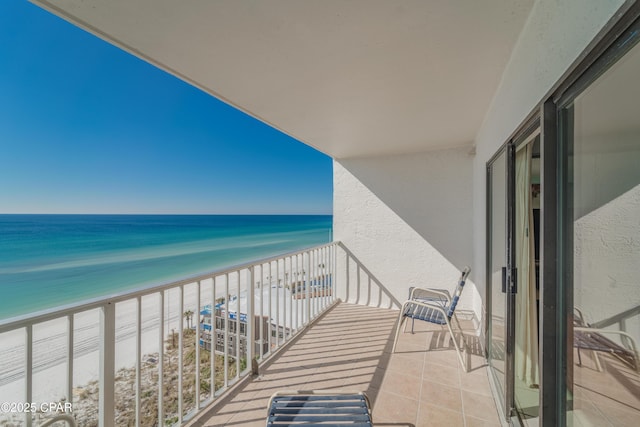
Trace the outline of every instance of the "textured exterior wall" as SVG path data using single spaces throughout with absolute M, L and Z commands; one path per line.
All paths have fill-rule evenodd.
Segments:
M 405 299 L 408 287 L 414 285 L 439 286 L 451 284 L 459 268 L 471 263 L 473 292 L 466 291 L 463 300 L 464 308 L 473 308 L 479 318 L 482 311 L 485 292 L 486 196 L 486 162 L 507 139 L 567 71 L 623 4 L 625 0 L 605 0 L 594 2 L 579 0 L 539 0 L 535 4 L 515 47 L 500 84 L 475 140 L 476 156 L 472 157 L 464 150 L 447 150 L 408 155 L 334 161 L 334 231 L 336 240 L 341 240 L 391 294 L 400 301 Z
M 574 250 L 576 255 L 574 259 L 575 306 L 581 309 L 589 322 L 602 321 L 639 305 L 638 277 L 640 277 L 640 204 L 640 184 L 588 214 L 575 220 Z M 627 320 L 627 330 L 636 340 L 640 340 L 640 323 L 637 318 Z M 619 330 L 617 323 L 613 329 Z
M 467 149 L 453 149 L 418 154 L 334 161 L 334 238 L 341 241 L 368 270 L 375 280 L 399 302 L 406 300 L 409 286 L 438 287 L 453 290 L 461 269 L 472 262 L 471 240 L 472 158 Z M 463 294 L 461 308 L 471 308 L 475 293 L 472 282 Z M 351 289 L 348 300 L 373 305 L 379 304 L 377 298 L 365 298 Z M 355 271 L 352 265 L 349 274 L 354 275 Z
M 487 161 L 517 128 L 527 116 L 560 79 L 623 4 L 625 0 L 605 0 L 594 2 L 579 0 L 538 0 L 534 6 L 503 75 L 502 80 L 476 139 L 476 157 L 474 161 L 474 187 L 473 192 L 474 204 L 473 227 L 474 266 L 479 292 L 484 295 L 486 225 L 485 178 Z M 481 310 L 481 306 L 476 306 L 475 310 Z
M 640 305 L 640 124 L 637 120 L 638 111 L 630 105 L 637 101 L 640 90 L 637 85 L 628 85 L 637 79 L 637 71 L 640 67 L 640 49 L 636 45 L 634 52 L 621 61 L 621 65 L 590 87 L 575 105 L 574 184 L 574 304 L 582 311 L 589 322 L 595 322 L 610 318 Z M 640 318 L 636 316 L 626 320 L 626 329 L 636 340 L 640 340 Z M 620 329 L 616 323 L 613 329 Z M 628 120 L 621 120 L 625 115 Z

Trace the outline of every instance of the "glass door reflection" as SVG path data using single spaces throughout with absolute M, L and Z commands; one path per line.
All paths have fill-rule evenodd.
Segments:
M 489 275 L 488 279 L 490 307 L 488 315 L 488 360 L 495 382 L 497 390 L 501 397 L 503 414 L 505 410 L 504 406 L 506 385 L 506 323 L 507 303 L 506 294 L 503 290 L 505 268 L 507 264 L 506 239 L 507 224 L 506 220 L 507 212 L 507 172 L 506 151 L 504 150 L 489 167 L 489 181 L 488 186 L 490 195 L 489 206 L 490 245 L 489 258 Z

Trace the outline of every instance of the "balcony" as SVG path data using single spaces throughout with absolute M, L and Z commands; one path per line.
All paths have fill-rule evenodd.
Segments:
M 467 374 L 462 371 L 448 334 L 438 326 L 433 327 L 417 321 L 414 333 L 401 334 L 396 353 L 391 354 L 398 311 L 343 303 L 338 303 L 270 361 L 262 366 L 258 375 L 202 415 L 192 426 L 265 426 L 267 401 L 275 391 L 289 389 L 310 390 L 331 389 L 364 390 L 370 398 L 373 409 L 373 419 L 376 426 L 495 426 L 500 424 L 494 402 L 491 396 L 483 357 L 470 354 L 471 368 Z
M 396 353 L 391 354 L 399 304 L 344 245 L 333 243 L 168 284 L 0 322 L 0 339 L 11 356 L 0 369 L 0 396 L 3 400 L 38 403 L 37 410 L 0 414 L 0 426 L 38 426 L 70 407 L 80 426 L 154 425 L 169 426 L 265 425 L 267 400 L 276 390 L 307 389 L 352 389 L 365 391 L 371 400 L 375 425 L 412 426 L 443 425 L 499 425 L 496 408 L 490 393 L 485 364 L 472 320 L 461 320 L 471 352 L 466 355 L 471 372 L 463 373 L 446 330 L 417 322 L 414 333 L 401 334 Z M 42 410 L 42 403 L 59 402 L 59 408 Z M 212 338 L 217 355 L 211 358 Z M 247 313 L 253 313 L 253 323 Z

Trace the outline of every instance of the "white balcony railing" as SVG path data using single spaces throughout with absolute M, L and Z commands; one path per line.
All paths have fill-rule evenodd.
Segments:
M 0 400 L 11 404 L 0 411 L 0 424 L 36 426 L 55 416 L 70 414 L 83 426 L 146 425 L 151 418 L 160 426 L 180 425 L 200 412 L 252 371 L 252 365 L 259 364 L 291 339 L 336 301 L 336 256 L 339 244 L 331 243 L 317 247 L 170 283 L 0 322 Z
M 298 334 L 339 299 L 347 302 L 389 308 L 400 304 L 342 243 L 333 243 L 254 262 L 174 282 L 16 318 L 0 321 L 0 402 L 4 402 L 0 412 L 0 425 L 37 426 L 57 416 L 66 419 L 69 414 L 82 426 L 151 425 L 164 426 L 181 425 L 203 411 Z

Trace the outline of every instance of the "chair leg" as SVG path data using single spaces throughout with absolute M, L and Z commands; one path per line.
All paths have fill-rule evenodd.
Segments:
M 582 366 L 581 355 L 580 348 L 577 348 L 578 365 L 578 366 Z
M 454 319 L 455 317 L 456 324 L 459 330 L 462 331 L 462 329 L 460 325 L 459 321 L 455 312 L 453 314 Z
M 597 371 L 600 372 L 602 372 L 603 371 L 599 356 L 598 355 L 597 351 L 592 351 L 595 361 Z
M 458 328 L 461 334 L 463 346 L 463 350 L 468 353 L 468 348 L 465 337 L 463 331 L 462 327 L 460 325 L 457 317 L 455 313 L 454 312 L 454 317 Z
M 459 347 L 448 319 L 447 318 L 446 324 L 447 326 L 455 347 L 456 349 L 457 355 L 462 367 L 465 372 L 468 372 L 466 364 L 465 364 Z M 464 334 L 463 336 L 463 346 L 466 350 L 466 344 L 464 338 Z
M 399 335 L 400 329 L 402 326 L 402 322 L 406 322 L 406 318 L 404 315 L 404 304 L 399 315 L 398 322 L 395 335 L 394 342 L 392 350 L 392 353 L 395 353 L 397 342 Z

